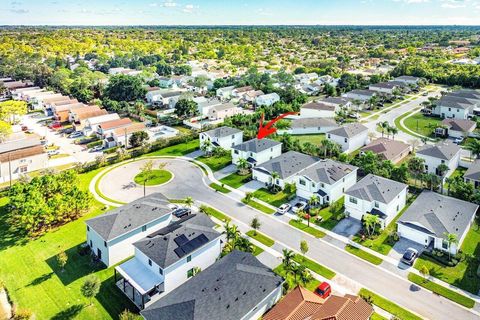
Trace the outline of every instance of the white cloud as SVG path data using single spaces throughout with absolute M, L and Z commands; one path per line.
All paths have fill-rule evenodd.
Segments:
M 165 1 L 162 5 L 162 6 L 167 7 L 176 7 L 177 5 L 177 3 L 172 0 L 169 0 Z

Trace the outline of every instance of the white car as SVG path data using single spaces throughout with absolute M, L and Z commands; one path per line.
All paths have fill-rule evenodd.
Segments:
M 76 132 L 74 132 L 69 135 L 69 138 L 78 138 L 84 135 L 83 134 L 83 133 L 78 131 Z
M 97 146 L 96 146 L 90 149 L 90 152 L 97 152 L 103 150 L 103 145 L 99 145 Z
M 283 204 L 279 207 L 277 212 L 280 214 L 284 214 L 288 212 L 290 210 L 291 206 L 290 204 L 286 203 L 287 204 Z
M 297 202 L 292 208 L 292 210 L 295 214 L 296 213 L 300 211 L 305 209 L 307 205 L 308 204 L 304 201 L 299 201 L 301 202 Z
M 58 155 L 60 153 L 58 149 L 54 150 L 48 150 L 47 153 L 48 156 Z

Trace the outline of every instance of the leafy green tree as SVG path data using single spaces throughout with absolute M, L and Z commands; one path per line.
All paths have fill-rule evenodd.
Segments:
M 138 318 L 138 316 L 130 311 L 126 309 L 119 315 L 119 320 L 137 320 Z
M 300 250 L 305 260 L 305 256 L 308 251 L 309 251 L 309 247 L 307 242 L 306 240 L 302 240 L 300 243 Z
M 367 232 L 370 238 L 374 233 L 376 228 L 380 223 L 378 216 L 366 213 L 363 217 L 363 222 Z
M 170 76 L 172 73 L 172 67 L 167 64 L 163 62 L 161 62 L 156 65 L 156 72 L 161 76 Z
M 191 208 L 193 206 L 194 202 L 194 201 L 192 197 L 187 197 L 184 199 L 184 203 L 187 207 Z
M 64 268 L 68 260 L 68 258 L 67 254 L 63 251 L 62 251 L 56 255 L 56 261 L 58 265 L 62 271 L 63 273 L 64 269 Z
M 92 299 L 99 293 L 100 287 L 101 285 L 100 280 L 97 276 L 92 274 L 92 275 L 87 276 L 82 286 L 81 287 L 81 293 L 85 298 L 89 299 L 89 303 L 91 306 L 92 302 Z
M 78 78 L 74 80 L 70 86 L 70 92 L 73 97 L 77 98 L 80 102 L 89 103 L 94 97 L 94 93 L 88 80 L 84 78 Z
M 426 265 L 422 265 L 420 269 L 419 270 L 420 274 L 424 277 L 425 280 L 425 282 L 430 274 L 428 267 Z
M 148 141 L 149 137 L 146 131 L 138 131 L 133 133 L 132 134 L 129 139 L 129 142 L 132 147 L 136 147 L 140 146 L 146 141 Z
M 140 174 L 144 189 L 144 196 L 146 196 L 146 183 L 152 179 L 154 178 L 153 172 L 153 168 L 154 164 L 153 160 L 147 160 L 140 169 Z
M 143 87 L 143 83 L 138 77 L 120 74 L 111 77 L 109 83 L 105 89 L 105 95 L 108 99 L 118 101 L 122 101 L 129 102 L 137 100 L 144 100 L 147 90 Z
M 178 117 L 183 118 L 193 117 L 199 114 L 198 108 L 198 104 L 194 101 L 190 99 L 179 99 L 175 106 L 175 110 L 174 112 Z
M 257 232 L 260 228 L 261 224 L 258 218 L 259 217 L 254 217 L 251 221 L 250 226 L 254 231 L 254 235 L 257 235 Z
M 410 172 L 415 179 L 415 186 L 417 185 L 417 181 L 420 176 L 424 171 L 425 170 L 424 159 L 416 157 L 411 157 L 408 161 L 407 165 Z

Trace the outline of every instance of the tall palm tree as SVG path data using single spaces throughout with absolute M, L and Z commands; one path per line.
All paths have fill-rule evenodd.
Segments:
M 291 250 L 287 249 L 283 249 L 282 251 L 283 255 L 282 261 L 283 267 L 287 270 L 289 269 L 293 262 L 293 257 L 294 259 L 295 253 Z
M 399 131 L 398 130 L 396 127 L 391 126 L 389 129 L 390 129 L 390 133 L 392 134 L 392 138 L 393 140 L 395 139 L 395 135 L 398 134 Z
M 378 216 L 370 214 L 365 214 L 363 218 L 364 219 L 364 223 L 368 234 L 371 236 L 375 230 L 376 226 L 380 224 L 380 220 L 379 220 Z
M 465 147 L 466 147 L 466 149 L 470 150 L 471 154 L 478 158 L 480 157 L 480 140 L 476 139 L 474 139 L 468 143 Z
M 437 168 L 437 172 L 441 179 L 441 192 L 443 195 L 444 188 L 443 186 L 444 178 L 446 174 L 449 170 L 450 169 L 447 165 L 442 163 Z
M 379 122 L 377 125 L 380 129 L 381 130 L 382 138 L 384 137 L 384 134 L 387 129 L 388 129 L 389 125 L 390 124 L 386 121 L 382 121 L 384 122 Z
M 237 162 L 237 167 L 241 175 L 245 175 L 249 173 L 248 172 L 249 164 L 247 160 L 243 158 L 239 158 Z
M 458 242 L 458 237 L 456 234 L 452 233 L 447 233 L 447 231 L 444 235 L 448 244 L 448 247 L 449 259 L 451 259 L 451 245 L 453 244 L 457 244 Z
M 280 179 L 280 176 L 278 172 L 274 171 L 271 173 L 272 185 L 272 189 L 275 193 L 277 191 L 279 187 L 277 183 L 277 179 Z
M 304 286 L 308 285 L 306 284 L 313 280 L 313 277 L 309 270 L 304 266 L 302 265 L 298 273 L 299 275 L 299 279 L 303 286 Z
M 414 157 L 410 159 L 409 160 L 407 166 L 413 177 L 414 175 L 415 179 L 415 187 L 417 184 L 417 180 L 420 174 L 424 172 L 425 167 L 424 163 L 424 159 L 418 158 L 419 157 Z
M 187 196 L 184 200 L 184 204 L 188 207 L 191 208 L 193 206 L 194 202 L 193 198 L 189 196 L 188 198 Z
M 320 203 L 320 199 L 318 195 L 314 194 L 310 197 L 310 198 L 308 202 L 310 206 L 314 207 Z

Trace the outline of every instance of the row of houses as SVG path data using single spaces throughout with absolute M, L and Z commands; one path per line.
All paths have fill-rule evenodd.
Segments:
M 233 100 L 240 103 L 252 103 L 258 106 L 270 106 L 279 101 L 280 101 L 280 96 L 276 93 L 272 93 L 266 94 L 260 90 L 256 90 L 251 86 L 238 87 L 232 86 L 216 89 L 216 97 L 223 101 L 228 101 Z
M 464 89 L 448 93 L 440 98 L 435 104 L 431 113 L 442 118 L 468 119 L 475 115 L 475 112 L 480 112 L 480 92 L 476 90 Z

